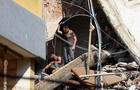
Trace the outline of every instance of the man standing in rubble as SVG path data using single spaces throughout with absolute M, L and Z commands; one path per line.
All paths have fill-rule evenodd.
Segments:
M 61 26 L 62 22 L 60 22 L 57 32 L 58 34 L 62 35 L 63 38 L 68 42 L 70 43 L 68 44 L 69 43 L 64 43 L 64 48 L 65 60 L 65 64 L 66 64 L 74 59 L 74 53 L 77 41 L 77 38 L 74 32 L 67 26 L 63 26 L 62 32 L 60 29 L 60 24 Z

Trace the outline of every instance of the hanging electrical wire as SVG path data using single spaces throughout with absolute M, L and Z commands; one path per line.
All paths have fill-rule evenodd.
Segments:
M 62 3 L 68 4 L 79 8 L 83 10 L 89 14 L 90 15 L 91 15 L 93 20 L 94 20 L 93 15 L 86 9 L 78 5 L 65 1 L 61 0 Z M 128 48 L 124 48 L 127 49 L 129 52 L 130 53 L 136 57 L 140 59 L 140 57 L 136 55 L 134 55 Z M 101 31 L 103 31 L 102 28 Z M 123 44 L 122 46 L 124 47 Z
M 99 50 L 98 53 L 98 59 L 97 70 L 99 73 L 100 75 L 102 72 L 102 63 L 101 65 L 102 61 L 102 42 L 101 29 L 99 25 L 96 17 L 95 18 L 95 14 L 92 0 L 89 0 L 88 3 L 91 10 L 91 14 L 93 15 L 94 21 L 97 29 L 98 39 Z M 101 85 L 102 86 L 103 86 L 101 82 L 101 76 L 99 76 L 99 78 L 98 85 L 100 89 L 100 83 Z
M 68 21 L 76 17 L 82 16 L 91 18 L 91 16 L 86 14 L 77 14 L 75 15 L 74 15 L 63 21 L 63 25 L 64 24 Z
M 88 10 L 78 5 L 65 1 L 62 0 L 62 3 L 68 4 L 79 8 L 83 10 L 88 13 L 88 14 L 92 16 L 92 20 L 93 18 L 94 20 L 93 16 L 94 17 Z
M 54 35 L 66 43 L 70 45 L 71 45 L 73 44 L 64 39 L 59 35 L 57 34 Z M 78 48 L 85 51 L 88 51 L 88 49 L 80 46 L 76 45 L 76 48 Z
M 81 9 L 85 11 L 89 14 L 92 16 L 90 16 L 85 14 L 81 14 L 73 15 L 73 16 L 69 18 L 64 21 L 63 20 L 63 24 L 70 20 L 71 19 L 78 16 L 83 16 L 92 17 L 93 18 L 92 14 L 87 10 L 84 8 L 78 5 L 75 5 L 75 4 L 64 1 L 61 2 L 71 5 L 72 5 Z M 115 42 L 119 44 L 121 46 L 128 50 L 130 49 L 127 48 L 123 46 L 125 45 L 123 45 L 117 41 L 108 34 L 105 32 L 103 32 L 105 31 L 100 28 L 103 33 L 104 33 Z M 89 50 L 87 48 L 83 48 L 83 47 L 77 45 L 77 48 L 87 51 Z M 62 37 L 57 34 L 57 37 L 63 41 L 67 43 L 70 43 L 65 40 L 66 39 L 60 38 Z M 117 54 L 119 53 L 117 52 L 112 52 L 114 55 L 116 53 Z M 121 55 L 121 52 L 118 52 L 120 53 Z M 55 33 L 55 35 L 56 35 L 56 34 Z M 122 54 L 123 52 L 124 53 L 123 51 Z
M 125 50 L 116 52 L 110 52 L 111 56 L 112 55 L 120 54 L 128 52 L 129 49 Z M 64 39 L 59 35 L 57 34 L 55 34 L 55 36 L 64 42 L 71 45 L 71 43 Z M 76 48 L 78 48 L 85 51 L 88 51 L 88 49 L 78 45 L 76 45 Z M 119 41 L 115 42 L 117 43 Z M 118 44 L 119 44 L 120 43 L 118 43 Z

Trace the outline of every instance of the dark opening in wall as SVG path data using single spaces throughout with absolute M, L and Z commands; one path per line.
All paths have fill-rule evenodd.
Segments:
M 87 49 L 88 48 L 88 44 L 89 28 L 89 17 L 84 17 L 82 16 L 78 17 L 80 16 L 73 18 L 66 22 L 65 25 L 67 25 L 70 29 L 74 31 L 77 37 L 77 45 L 79 46 Z M 64 61 L 64 54 L 63 43 L 66 43 L 61 40 L 55 37 L 53 40 L 48 42 L 48 48 L 49 46 L 48 50 L 48 54 L 55 53 L 57 55 L 62 57 Z M 82 49 L 76 48 L 75 53 L 75 58 L 86 52 L 88 52 Z
M 112 58 L 108 61 L 113 60 L 114 64 L 116 62 L 120 62 L 121 60 L 126 62 L 129 61 L 134 61 L 134 60 L 131 55 L 127 51 L 123 53 L 116 53 L 119 52 L 123 51 L 127 49 L 127 47 L 119 36 L 115 29 L 113 27 L 110 23 L 109 19 L 107 18 L 102 8 L 99 4 L 97 0 L 96 0 L 94 1 L 93 2 L 94 9 L 95 11 L 96 17 L 100 26 L 102 30 L 101 29 L 102 35 L 102 42 L 103 46 L 102 44 L 102 49 L 104 49 L 110 52 L 111 54 L 112 52 Z M 108 43 L 104 42 L 106 41 L 107 38 L 109 41 Z M 109 29 L 110 30 L 106 30 L 106 25 Z M 95 41 L 97 41 L 96 39 Z

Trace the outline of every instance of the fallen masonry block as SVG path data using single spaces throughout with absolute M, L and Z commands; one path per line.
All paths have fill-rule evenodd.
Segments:
M 79 67 L 75 68 L 72 68 L 72 72 L 84 83 L 89 86 L 93 86 L 91 87 L 96 86 L 96 81 L 95 77 L 84 78 L 82 77 L 81 79 L 80 75 L 86 75 L 86 72 L 85 67 Z M 103 82 L 104 86 L 109 86 L 117 83 L 123 81 L 127 79 L 125 78 L 120 76 L 114 75 L 105 75 L 107 76 L 103 76 Z M 90 74 L 94 74 L 95 72 L 92 70 L 90 70 Z

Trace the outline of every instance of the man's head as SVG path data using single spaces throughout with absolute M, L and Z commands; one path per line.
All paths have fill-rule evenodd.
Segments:
M 63 29 L 64 33 L 68 33 L 69 31 L 69 27 L 67 26 L 63 26 Z
M 105 30 L 106 33 L 110 34 L 111 32 L 111 28 L 109 26 L 105 26 L 104 30 Z
M 50 57 L 52 59 L 57 60 L 57 56 L 55 54 L 51 54 Z
M 51 54 L 50 57 L 50 58 L 54 58 L 56 55 L 55 54 Z
M 104 28 L 106 32 L 107 32 L 111 29 L 107 26 L 104 27 L 106 28 Z

